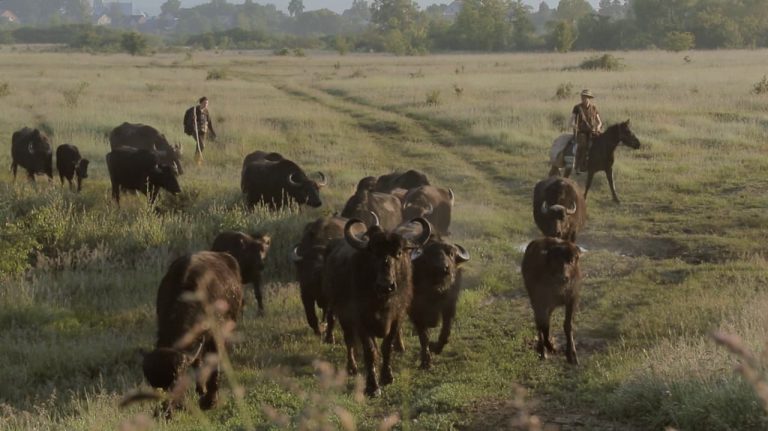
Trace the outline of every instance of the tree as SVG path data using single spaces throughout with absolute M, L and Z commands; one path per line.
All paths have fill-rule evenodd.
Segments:
M 121 46 L 123 50 L 129 53 L 134 56 L 136 55 L 145 53 L 148 45 L 146 37 L 142 34 L 136 32 L 124 33 L 121 39 Z
M 402 34 L 412 30 L 416 22 L 418 15 L 418 8 L 414 1 L 410 0 L 374 0 L 371 6 L 371 22 L 382 30 L 399 30 Z
M 562 20 L 552 25 L 552 30 L 549 36 L 550 46 L 555 50 L 562 53 L 570 51 L 576 39 L 576 36 L 573 24 L 570 21 Z
M 575 22 L 582 17 L 595 12 L 587 0 L 560 0 L 557 8 L 556 15 L 558 19 L 573 22 Z
M 512 25 L 508 19 L 509 5 L 505 0 L 465 0 L 452 28 L 454 39 L 459 48 L 492 51 L 498 51 L 510 48 L 512 37 Z
M 664 44 L 664 48 L 670 51 L 677 52 L 693 49 L 695 42 L 695 37 L 691 32 L 671 31 L 665 37 Z
M 371 8 L 366 0 L 353 0 L 351 7 L 343 12 L 341 15 L 350 19 L 361 21 L 369 21 L 371 18 Z
M 530 17 L 532 6 L 525 5 L 522 0 L 518 0 L 512 4 L 512 18 L 513 40 L 515 49 L 520 50 L 527 50 L 532 46 L 534 37 L 535 28 Z
M 294 17 L 299 15 L 304 11 L 305 7 L 302 0 L 291 0 L 288 6 L 288 10 L 291 16 L 295 16 Z
M 168 16 L 176 16 L 181 8 L 181 0 L 166 0 L 161 6 L 161 14 Z

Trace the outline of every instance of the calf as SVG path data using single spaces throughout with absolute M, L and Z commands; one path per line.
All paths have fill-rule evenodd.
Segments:
M 461 286 L 461 270 L 460 265 L 470 260 L 470 254 L 461 246 L 457 244 L 452 244 L 433 238 L 424 248 L 422 254 L 413 260 L 413 278 L 414 292 L 413 301 L 409 312 L 410 318 L 416 329 L 421 347 L 421 361 L 420 368 L 428 370 L 431 366 L 431 352 L 440 354 L 449 338 Z M 429 343 L 428 329 L 436 327 L 441 316 L 442 320 L 441 332 L 437 343 Z
M 67 179 L 70 189 L 73 187 L 72 181 L 75 177 L 77 185 L 77 192 L 81 191 L 82 180 L 88 177 L 87 171 L 90 160 L 82 158 L 77 147 L 71 144 L 64 144 L 57 147 L 56 154 L 56 164 L 62 186 L 65 178 Z
M 36 129 L 32 129 L 25 127 L 13 133 L 12 138 L 12 146 L 11 150 L 12 160 L 11 168 L 14 180 L 16 180 L 18 165 L 26 169 L 29 180 L 34 182 L 35 174 L 46 174 L 49 178 L 49 182 L 53 179 L 52 168 L 52 162 L 53 156 L 49 140 L 46 134 Z
M 561 238 L 575 243 L 576 235 L 584 228 L 586 217 L 586 203 L 580 192 L 577 184 L 573 181 L 566 178 L 551 177 L 537 183 L 534 189 L 533 202 L 533 214 L 535 222 L 545 236 Z
M 455 196 L 453 190 L 429 185 L 425 185 L 409 190 L 404 199 L 402 212 L 404 220 L 410 220 L 419 217 L 423 217 L 433 224 L 437 232 L 443 235 L 450 235 L 449 228 L 451 221 L 451 214 L 455 201 Z
M 120 190 L 136 190 L 149 195 L 150 202 L 154 203 L 161 187 L 174 194 L 181 192 L 176 176 L 174 168 L 168 165 L 160 165 L 156 154 L 152 151 L 124 147 L 116 149 L 107 154 L 106 161 L 112 185 L 112 196 L 119 206 Z
M 204 251 L 177 258 L 170 266 L 159 287 L 156 301 L 158 329 L 155 349 L 144 357 L 143 366 L 144 375 L 151 386 L 169 391 L 175 387 L 177 382 L 189 367 L 201 368 L 207 354 L 218 354 L 218 346 L 225 345 L 226 329 L 234 326 L 242 312 L 243 294 L 238 263 L 230 254 Z M 217 401 L 219 371 L 217 365 L 205 381 L 196 382 L 200 408 L 205 410 L 213 407 Z M 177 399 L 164 405 L 166 416 L 170 416 L 172 409 L 180 404 Z
M 242 283 L 245 284 L 251 283 L 253 287 L 258 306 L 260 312 L 264 313 L 262 285 L 262 279 L 261 275 L 264 268 L 264 261 L 271 245 L 271 236 L 260 233 L 250 235 L 240 232 L 226 231 L 219 234 L 215 239 L 211 248 L 212 251 L 222 252 L 226 252 L 232 255 L 238 262 L 240 269 Z
M 322 277 L 325 260 L 325 253 L 328 245 L 332 240 L 344 237 L 344 227 L 348 220 L 342 217 L 333 216 L 320 218 L 306 225 L 300 242 L 292 251 L 292 260 L 296 266 L 302 303 L 304 307 L 307 323 L 316 335 L 321 335 L 318 319 L 315 309 L 315 304 L 323 311 L 328 324 L 325 341 L 329 343 L 333 343 L 333 318 L 327 307 L 327 301 L 322 291 Z
M 413 293 L 411 253 L 425 244 L 431 234 L 431 227 L 425 219 L 416 219 L 423 227 L 423 233 L 412 241 L 396 233 L 383 230 L 379 225 L 368 227 L 364 240 L 357 237 L 352 233 L 353 226 L 364 223 L 356 218 L 346 222 L 343 240 L 339 239 L 333 241 L 326 255 L 326 263 L 323 276 L 323 290 L 330 302 L 330 309 L 337 316 L 342 328 L 347 349 L 347 368 L 350 375 L 358 372 L 354 354 L 354 347 L 357 341 L 361 341 L 367 373 L 365 393 L 370 396 L 376 396 L 381 393 L 375 367 L 377 352 L 375 337 L 383 338 L 381 346 L 383 358 L 381 384 L 386 385 L 392 383 L 391 352 L 400 327 L 411 303 Z
M 526 249 L 522 263 L 522 271 L 525 287 L 528 293 L 533 311 L 538 334 L 536 349 L 542 359 L 546 359 L 546 352 L 554 353 L 556 350 L 550 337 L 550 323 L 551 315 L 555 308 L 565 305 L 565 316 L 564 329 L 567 343 L 566 356 L 569 363 L 578 365 L 572 330 L 573 318 L 578 301 L 581 278 L 579 263 L 579 249 L 573 243 L 556 238 L 549 237 L 532 241 Z

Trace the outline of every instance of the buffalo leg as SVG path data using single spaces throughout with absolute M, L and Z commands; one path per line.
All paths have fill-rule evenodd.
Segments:
M 11 170 L 13 175 L 14 182 L 16 179 L 18 166 L 17 163 L 13 162 L 11 166 Z
M 357 337 L 355 332 L 351 329 L 342 324 L 344 339 L 347 350 L 347 372 L 349 375 L 353 375 L 357 374 L 358 370 L 355 357 L 354 350 L 355 342 Z
M 536 349 L 539 354 L 541 359 L 543 360 L 547 358 L 547 352 L 553 353 L 555 350 L 550 339 L 550 320 L 551 312 L 548 310 L 544 310 L 540 312 L 536 312 L 535 320 L 536 322 L 538 337 Z
M 253 285 L 255 297 L 258 305 L 259 313 L 263 315 L 264 314 L 263 295 L 261 282 L 259 278 L 252 283 Z
M 335 325 L 335 317 L 331 308 L 329 307 L 325 310 L 326 330 L 324 342 L 328 344 L 333 344 L 335 341 L 333 332 Z
M 605 170 L 606 174 L 609 185 L 610 190 L 612 194 L 613 200 L 616 204 L 619 204 L 620 202 L 618 198 L 616 193 L 612 168 L 609 168 Z
M 401 353 L 405 352 L 405 345 L 403 339 L 402 332 L 402 328 L 400 328 L 395 335 L 393 342 L 394 350 L 397 352 Z
M 572 299 L 566 303 L 564 327 L 566 338 L 567 347 L 566 348 L 566 353 L 567 361 L 572 364 L 578 365 L 578 359 L 576 353 L 573 337 L 573 332 L 572 327 L 574 311 L 575 300 Z
M 550 177 L 560 176 L 560 168 L 554 165 L 552 165 L 548 175 Z
M 432 345 L 431 349 L 434 353 L 438 354 L 442 353 L 444 347 L 448 342 L 451 333 L 452 323 L 455 317 L 456 310 L 455 305 L 451 304 L 450 306 L 444 308 L 442 315 L 442 323 L 440 335 L 437 342 Z
M 376 346 L 374 338 L 368 334 L 364 334 L 361 338 L 365 364 L 367 372 L 365 394 L 371 397 L 381 396 L 381 391 L 377 382 L 376 361 Z
M 586 185 L 585 187 L 584 198 L 586 201 L 588 191 L 591 186 L 593 179 L 594 175 L 594 171 L 589 171 L 588 174 Z
M 120 190 L 119 185 L 113 183 L 112 188 L 112 196 L 115 201 L 119 207 L 120 199 Z
M 394 321 L 388 334 L 384 338 L 382 344 L 382 372 L 381 381 L 382 385 L 387 385 L 393 383 L 394 379 L 392 370 L 391 361 L 392 352 L 396 339 L 401 334 L 399 321 Z
M 214 407 L 218 400 L 219 374 L 218 366 L 211 374 L 205 384 L 204 391 L 198 385 L 198 394 L 200 395 L 199 406 L 202 410 L 208 410 Z
M 301 291 L 301 298 L 303 305 L 307 322 L 312 329 L 316 336 L 321 336 L 318 319 L 315 308 L 315 299 L 309 292 Z
M 424 326 L 419 325 L 416 329 L 418 336 L 420 344 L 420 369 L 427 370 L 431 368 L 431 360 L 430 345 L 429 340 L 428 329 Z
M 81 185 L 82 179 L 78 176 L 76 179 L 77 188 L 77 192 L 80 193 L 81 191 Z M 72 187 L 72 184 L 70 179 L 70 187 Z

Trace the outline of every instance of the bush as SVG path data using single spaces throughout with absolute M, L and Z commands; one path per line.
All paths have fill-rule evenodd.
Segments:
M 280 56 L 287 56 L 290 54 L 290 50 L 286 47 L 282 47 L 284 48 L 276 49 L 273 51 L 273 55 Z
M 65 103 L 68 107 L 76 107 L 78 104 L 80 96 L 82 95 L 89 84 L 88 82 L 82 81 L 74 88 L 62 91 Z
M 426 95 L 426 105 L 429 106 L 435 106 L 439 105 L 441 101 L 440 98 L 441 94 L 440 90 L 431 90 L 433 91 L 429 91 Z
M 0 98 L 7 96 L 10 94 L 10 87 L 9 83 L 5 82 L 1 83 L 0 84 Z
M 141 54 L 145 54 L 147 52 L 148 44 L 146 37 L 142 34 L 135 32 L 130 32 L 122 35 L 121 40 L 121 48 L 126 52 L 133 56 Z
M 768 93 L 768 76 L 764 75 L 762 79 L 753 85 L 753 89 L 752 92 L 757 95 L 765 94 Z
M 571 97 L 573 93 L 573 84 L 569 82 L 565 83 L 561 83 L 556 90 L 555 98 L 560 100 L 567 99 Z
M 621 58 L 618 58 L 610 54 L 605 54 L 603 55 L 590 57 L 584 60 L 579 66 L 580 69 L 587 70 L 595 70 L 616 71 L 621 70 L 626 68 L 626 65 Z
M 303 49 L 301 48 L 294 48 L 292 51 L 293 55 L 296 57 L 305 57 L 306 55 Z
M 664 41 L 664 46 L 666 50 L 676 52 L 684 51 L 692 49 L 695 45 L 695 35 L 689 32 L 672 31 L 666 34 Z
M 215 69 L 208 71 L 206 78 L 206 80 L 224 80 L 228 78 L 228 72 L 224 69 Z

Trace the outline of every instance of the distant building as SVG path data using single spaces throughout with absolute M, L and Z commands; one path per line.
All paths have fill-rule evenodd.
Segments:
M 12 11 L 8 10 L 3 10 L 0 14 L 0 21 L 3 21 L 13 23 L 20 24 L 20 22 L 18 18 Z
M 121 1 L 105 2 L 102 0 L 93 0 L 93 12 L 94 16 L 100 16 L 104 14 L 112 15 L 117 14 L 124 16 L 129 16 L 133 15 L 133 2 L 119 2 Z
M 456 18 L 462 10 L 463 4 L 463 0 L 455 0 L 450 4 L 449 4 L 444 12 L 444 16 L 448 18 Z
M 112 19 L 106 14 L 102 14 L 100 15 L 94 15 L 94 23 L 99 26 L 107 26 L 111 24 L 112 23 Z

